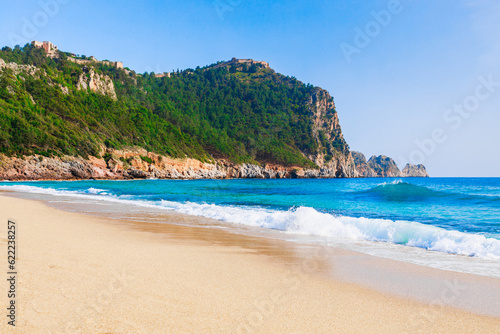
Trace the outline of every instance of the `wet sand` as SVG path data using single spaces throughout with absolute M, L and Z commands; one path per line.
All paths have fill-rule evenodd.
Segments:
M 36 201 L 0 196 L 0 241 L 6 258 L 7 219 L 13 219 L 17 226 L 17 324 L 15 333 L 237 333 L 335 333 L 430 333 L 493 333 L 500 328 L 500 318 L 470 313 L 450 306 L 477 286 L 478 291 L 498 284 L 498 280 L 462 274 L 465 283 L 454 284 L 454 274 L 412 265 L 387 261 L 339 249 L 308 246 L 299 247 L 288 242 L 235 234 L 219 229 L 115 220 L 56 210 Z M 394 284 L 403 286 L 407 276 L 413 278 L 426 277 L 441 284 L 427 286 L 427 293 L 437 295 L 430 303 L 367 287 L 370 281 L 391 282 L 380 272 L 387 272 L 390 266 Z M 7 305 L 7 281 L 2 279 L 0 295 L 1 305 Z M 10 331 L 4 316 L 1 333 Z M 358 280 L 345 281 L 349 276 Z

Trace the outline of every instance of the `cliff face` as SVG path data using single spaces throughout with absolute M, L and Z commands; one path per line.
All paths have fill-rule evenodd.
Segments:
M 57 179 L 61 180 L 84 179 L 142 179 L 149 178 L 172 179 L 194 179 L 209 178 L 213 179 L 234 178 L 306 178 L 341 177 L 353 172 L 345 169 L 344 161 L 330 168 L 308 169 L 267 164 L 263 166 L 248 164 L 235 164 L 229 161 L 220 159 L 210 163 L 204 163 L 198 160 L 189 158 L 181 159 L 174 159 L 138 148 L 115 150 L 102 148 L 103 158 L 90 157 L 86 159 L 68 156 L 49 158 L 37 155 L 20 158 L 0 155 L 0 180 L 46 180 Z
M 0 57 L 0 70 L 8 69 L 12 70 L 15 75 L 17 75 L 22 72 L 26 73 L 32 76 L 34 76 L 43 71 L 32 65 L 23 65 L 11 62 L 6 62 L 2 59 Z
M 106 75 L 101 75 L 97 73 L 91 68 L 88 74 L 84 73 L 81 74 L 78 80 L 77 87 L 78 90 L 85 90 L 89 89 L 94 92 L 104 95 L 107 95 L 113 99 L 117 101 L 117 96 L 115 90 L 114 84 L 110 77 Z
M 318 146 L 318 150 L 314 153 L 308 152 L 301 152 L 321 168 L 320 174 L 332 177 L 357 177 L 357 174 L 353 158 L 349 152 L 347 144 L 343 136 L 333 98 L 325 89 L 317 88 L 310 97 L 309 101 L 307 101 L 311 114 L 312 128 L 313 135 Z
M 417 165 L 407 164 L 402 171 L 402 175 L 405 177 L 429 177 L 429 176 L 426 169 L 424 165 L 420 164 Z

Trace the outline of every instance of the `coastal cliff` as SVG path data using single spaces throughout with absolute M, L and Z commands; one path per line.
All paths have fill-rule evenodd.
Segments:
M 38 155 L 22 157 L 8 157 L 0 154 L 0 180 L 45 180 L 102 179 L 143 179 L 147 178 L 170 179 L 194 179 L 257 178 L 261 179 L 270 178 L 321 178 L 344 177 L 350 172 L 344 164 L 316 169 L 310 169 L 298 167 L 286 167 L 269 164 L 264 165 L 244 164 L 236 164 L 226 160 L 218 160 L 211 163 L 205 163 L 192 158 L 176 159 L 146 151 L 140 148 L 132 148 L 123 150 L 106 150 L 103 158 L 90 157 L 86 159 L 79 157 L 68 156 L 58 157 L 46 157 Z
M 86 158 L 68 156 L 58 157 L 46 157 L 38 155 L 23 157 L 8 157 L 0 154 L 0 180 L 50 180 L 59 179 L 63 180 L 80 179 L 143 179 L 147 178 L 170 179 L 197 179 L 256 178 L 260 179 L 277 178 L 321 178 L 356 177 L 429 177 L 423 165 L 407 165 L 401 173 L 391 159 L 384 156 L 372 158 L 369 166 L 364 155 L 358 152 L 352 152 L 352 157 L 332 166 L 332 162 L 322 168 L 310 169 L 299 167 L 287 167 L 270 164 L 263 165 L 247 164 L 236 164 L 226 160 L 217 160 L 212 163 L 206 163 L 191 158 L 177 159 L 153 153 L 140 148 L 131 148 L 120 150 L 107 149 L 103 148 L 103 158 L 90 157 Z M 376 165 L 377 173 L 370 166 Z M 355 165 L 355 170 L 350 169 Z
M 350 150 L 344 138 L 334 100 L 328 91 L 275 72 L 266 62 L 247 59 L 234 59 L 199 68 L 161 74 L 148 73 L 140 74 L 125 68 L 121 62 L 98 61 L 93 57 L 77 57 L 52 45 L 49 53 L 36 42 L 21 48 L 1 48 L 0 56 L 0 179 L 11 180 L 63 179 L 194 178 L 343 178 L 404 175 L 390 163 L 373 158 L 368 161 Z M 425 168 L 411 167 L 405 169 L 405 175 L 425 174 Z

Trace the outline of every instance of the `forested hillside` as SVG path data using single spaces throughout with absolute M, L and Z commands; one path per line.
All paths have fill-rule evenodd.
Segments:
M 259 65 L 243 65 L 211 66 L 182 71 L 160 78 L 151 73 L 140 74 L 100 63 L 87 66 L 69 61 L 66 53 L 60 52 L 59 58 L 53 59 L 46 56 L 44 51 L 31 45 L 12 49 L 4 47 L 0 54 L 0 98 L 0 152 L 9 156 L 37 154 L 47 156 L 98 156 L 102 146 L 117 149 L 128 146 L 138 146 L 150 151 L 176 158 L 190 157 L 205 161 L 223 158 L 236 163 L 272 163 L 285 166 L 297 166 L 313 168 L 324 165 L 339 155 L 347 156 L 349 151 L 341 132 L 332 97 L 325 91 Z M 98 81 L 102 83 L 102 88 L 90 89 Z

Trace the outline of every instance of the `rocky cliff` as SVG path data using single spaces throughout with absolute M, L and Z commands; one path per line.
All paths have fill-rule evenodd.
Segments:
M 115 90 L 114 84 L 110 77 L 106 75 L 101 75 L 95 72 L 93 68 L 89 68 L 87 73 L 82 73 L 78 79 L 77 88 L 79 90 L 85 90 L 89 89 L 94 92 L 111 97 L 112 99 L 117 100 L 117 96 Z
M 0 180 L 41 180 L 104 179 L 140 179 L 149 178 L 172 179 L 197 179 L 208 178 L 213 179 L 236 178 L 320 178 L 353 177 L 428 177 L 427 171 L 423 165 L 407 165 L 401 173 L 392 159 L 384 156 L 372 157 L 368 163 L 363 155 L 358 152 L 352 152 L 352 157 L 348 160 L 338 160 L 337 166 L 332 163 L 318 169 L 311 169 L 296 167 L 286 167 L 270 164 L 263 165 L 243 164 L 235 164 L 226 160 L 217 160 L 212 163 L 204 163 L 198 160 L 189 158 L 181 159 L 174 159 L 138 148 L 133 148 L 122 150 L 103 149 L 103 158 L 90 157 L 86 158 L 68 156 L 58 157 L 46 157 L 38 155 L 22 157 L 8 157 L 0 154 Z M 356 164 L 356 169 L 352 170 L 350 160 Z
M 212 163 L 204 163 L 198 160 L 189 158 L 181 159 L 174 159 L 138 148 L 132 148 L 121 150 L 106 149 L 102 148 L 102 158 L 91 157 L 85 158 L 68 156 L 58 157 L 46 157 L 38 155 L 22 157 L 8 157 L 0 154 L 0 180 L 46 180 L 59 179 L 63 180 L 82 179 L 139 179 L 150 178 L 173 179 L 194 179 L 209 178 L 213 179 L 236 178 L 316 178 L 344 177 L 352 171 L 346 170 L 345 161 L 341 161 L 338 165 L 316 169 L 307 169 L 296 167 L 286 167 L 269 164 L 260 166 L 251 164 L 235 164 L 226 160 L 217 160 Z
M 22 72 L 26 73 L 32 76 L 36 75 L 41 71 L 44 73 L 43 71 L 36 67 L 32 65 L 25 65 L 19 64 L 12 62 L 6 62 L 2 59 L 0 57 L 0 70 L 8 69 L 12 70 L 15 75 L 17 75 Z
M 310 111 L 310 115 L 312 123 L 312 130 L 318 149 L 315 153 L 305 151 L 301 152 L 320 167 L 319 175 L 325 175 L 325 177 L 358 177 L 353 158 L 349 152 L 348 146 L 343 136 L 337 112 L 336 112 L 334 100 L 326 90 L 318 88 L 311 94 L 308 104 Z M 336 143 L 335 147 L 330 143 Z

